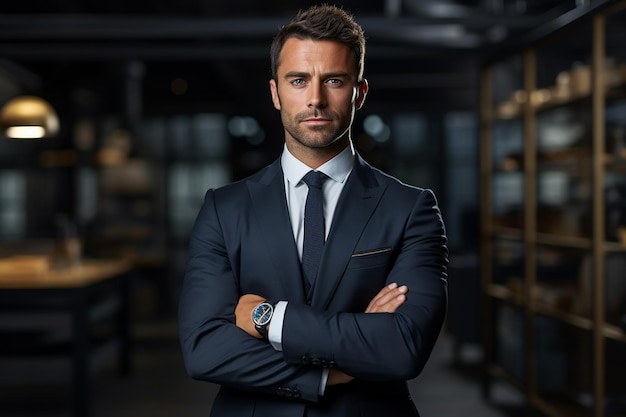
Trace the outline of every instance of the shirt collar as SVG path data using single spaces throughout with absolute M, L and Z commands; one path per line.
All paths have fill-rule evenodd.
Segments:
M 354 152 L 351 144 L 333 158 L 316 169 L 316 171 L 322 172 L 332 179 L 337 182 L 342 183 L 346 180 L 352 169 L 354 164 Z M 282 168 L 285 176 L 293 187 L 298 185 L 302 178 L 312 169 L 300 161 L 291 154 L 285 144 L 281 158 Z

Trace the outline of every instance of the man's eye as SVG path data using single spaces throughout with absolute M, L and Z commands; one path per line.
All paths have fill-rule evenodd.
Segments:
M 295 79 L 291 81 L 291 84 L 295 86 L 300 86 L 304 84 L 305 83 L 304 79 Z
M 336 86 L 342 85 L 342 80 L 338 79 L 328 79 L 327 82 L 329 84 Z

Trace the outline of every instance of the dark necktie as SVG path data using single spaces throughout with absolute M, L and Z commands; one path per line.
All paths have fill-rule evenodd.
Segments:
M 322 254 L 325 238 L 322 185 L 328 177 L 323 173 L 314 171 L 310 171 L 304 176 L 303 180 L 307 185 L 309 189 L 306 201 L 304 220 L 304 238 L 302 258 L 302 267 L 306 279 L 307 291 L 314 283 L 319 268 L 319 264 Z

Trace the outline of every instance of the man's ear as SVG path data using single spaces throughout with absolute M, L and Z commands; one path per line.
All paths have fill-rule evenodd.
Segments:
M 361 108 L 363 106 L 367 93 L 369 89 L 369 85 L 367 79 L 363 79 L 362 81 L 358 82 L 357 87 L 357 96 L 355 102 L 355 107 L 357 110 Z
M 271 79 L 269 82 L 270 90 L 272 99 L 274 106 L 277 110 L 281 110 L 280 100 L 279 97 L 277 89 L 277 84 L 275 79 Z

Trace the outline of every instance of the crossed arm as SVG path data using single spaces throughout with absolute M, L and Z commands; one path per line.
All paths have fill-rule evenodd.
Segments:
M 253 283 L 251 275 L 242 274 L 239 265 L 238 241 L 230 242 L 235 248 L 229 253 L 227 239 L 218 215 L 213 192 L 208 192 L 190 241 L 190 254 L 179 306 L 179 329 L 183 356 L 188 373 L 192 378 L 209 381 L 227 386 L 274 394 L 280 386 L 296 387 L 304 400 L 318 401 L 319 397 L 319 382 L 324 368 L 310 365 L 303 359 L 319 359 L 335 363 L 329 370 L 329 384 L 348 382 L 353 377 L 365 380 L 400 380 L 412 378 L 418 374 L 429 356 L 445 316 L 447 251 L 444 230 L 432 193 L 421 193 L 406 224 L 397 232 L 402 234 L 401 248 L 384 278 L 388 283 L 401 282 L 407 286 L 388 285 L 372 298 L 363 313 L 352 312 L 336 313 L 322 311 L 303 304 L 289 303 L 283 322 L 282 352 L 275 351 L 270 344 L 259 343 L 251 318 L 251 311 L 262 298 L 250 294 L 241 296 L 241 282 Z M 382 282 L 381 272 L 363 268 L 353 268 L 346 272 L 344 291 L 359 291 L 360 278 L 374 272 Z M 266 293 L 271 287 L 260 281 L 255 285 L 248 285 L 249 291 L 275 299 L 276 294 Z M 230 230 L 227 235 L 242 239 L 240 230 Z M 376 241 L 378 234 L 373 232 L 374 237 L 364 236 L 367 241 Z M 367 314 L 385 312 L 395 314 Z M 257 258 L 253 263 L 266 260 Z
M 364 313 L 394 313 L 406 300 L 407 286 L 398 286 L 395 282 L 386 286 L 371 300 Z M 250 335 L 256 338 L 261 338 L 261 336 L 256 330 L 252 318 L 252 311 L 259 303 L 264 301 L 265 298 L 255 294 L 246 294 L 241 296 L 235 310 L 236 325 Z M 330 369 L 328 378 L 327 385 L 334 385 L 349 382 L 354 378 L 337 369 Z

